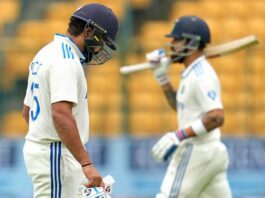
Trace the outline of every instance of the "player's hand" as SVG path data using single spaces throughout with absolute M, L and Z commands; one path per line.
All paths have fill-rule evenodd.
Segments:
M 168 69 L 170 65 L 170 59 L 167 57 L 166 56 L 165 51 L 162 49 L 158 49 L 154 51 L 146 54 L 146 58 L 149 63 L 152 64 L 154 77 L 160 85 L 168 84 L 169 80 L 167 72 L 168 74 Z
M 88 188 L 95 187 L 101 187 L 105 188 L 105 186 L 102 178 L 96 169 L 93 165 L 93 164 L 90 165 L 82 167 L 83 171 L 85 175 L 88 180 L 88 182 L 83 185 Z
M 178 146 L 180 142 L 176 134 L 176 132 L 168 132 L 160 138 L 156 144 L 152 147 L 152 154 L 155 160 L 156 159 L 158 161 L 167 161 L 170 156 L 174 153 Z

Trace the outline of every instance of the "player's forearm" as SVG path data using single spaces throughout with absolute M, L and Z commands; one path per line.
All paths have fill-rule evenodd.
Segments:
M 163 84 L 162 88 L 169 104 L 171 108 L 175 110 L 176 112 L 177 110 L 177 105 L 176 96 L 176 92 L 170 83 L 168 83 L 164 85 Z
M 181 140 L 192 137 L 197 136 L 210 132 L 215 129 L 222 126 L 224 122 L 224 118 L 223 111 L 222 109 L 216 109 L 206 113 L 202 118 L 203 119 L 199 119 L 192 123 L 191 126 L 177 131 L 177 135 L 179 138 Z
M 63 143 L 81 165 L 86 164 L 91 162 L 91 161 L 88 154 L 85 149 L 81 141 L 75 119 L 72 115 L 66 115 L 62 113 L 58 112 L 57 113 L 53 112 L 53 119 L 56 130 L 60 138 Z
M 222 126 L 224 122 L 224 117 L 223 110 L 221 109 L 217 109 L 209 112 L 204 116 L 203 115 L 202 121 L 207 131 L 212 131 L 214 129 Z

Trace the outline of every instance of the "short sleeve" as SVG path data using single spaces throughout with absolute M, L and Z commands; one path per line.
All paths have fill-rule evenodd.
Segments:
M 77 88 L 78 86 L 76 70 L 76 65 L 74 61 L 70 60 L 61 60 L 57 62 L 50 66 L 49 71 L 49 83 L 50 87 L 51 103 L 53 103 L 61 101 L 67 101 L 72 102 L 76 104 L 78 103 L 78 92 Z
M 201 79 L 200 77 L 195 84 L 195 89 L 196 97 L 205 112 L 208 112 L 215 109 L 223 109 L 223 105 L 221 99 L 220 91 L 220 87 L 217 81 L 211 78 L 205 79 Z
M 29 74 L 28 79 L 26 93 L 24 100 L 24 104 L 27 106 L 30 106 L 31 100 L 31 92 L 30 94 L 31 90 L 31 79 Z
M 26 106 L 30 106 L 30 98 L 29 87 L 27 87 L 27 89 L 26 94 L 24 99 L 24 103 Z

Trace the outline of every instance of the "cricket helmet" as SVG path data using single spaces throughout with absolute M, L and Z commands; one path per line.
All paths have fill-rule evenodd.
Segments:
M 188 37 L 190 37 L 200 41 L 200 45 L 204 45 L 204 46 L 209 43 L 210 43 L 211 39 L 210 31 L 208 26 L 206 22 L 202 19 L 196 16 L 184 16 L 182 17 L 176 21 L 171 33 L 167 34 L 166 37 L 170 37 L 176 39 L 185 39 Z
M 178 44 L 174 44 L 170 43 L 165 46 L 170 48 L 166 51 L 168 51 L 168 53 L 171 57 L 172 62 L 174 62 L 183 63 L 183 62 L 185 58 L 193 53 L 198 50 L 203 50 L 208 43 L 210 43 L 211 38 L 210 35 L 210 31 L 208 26 L 206 22 L 202 19 L 198 17 L 194 16 L 183 16 L 175 22 L 174 26 L 171 32 L 165 36 L 171 38 L 175 40 L 181 41 L 181 43 L 177 45 Z
M 102 33 L 105 38 L 108 42 L 109 43 L 105 43 L 113 50 L 117 50 L 114 42 L 116 38 L 118 31 L 119 27 L 119 23 L 117 18 L 116 16 L 111 9 L 101 4 L 95 3 L 91 3 L 77 9 L 72 15 L 73 16 L 87 22 L 87 23 L 93 27 L 96 26 L 97 28 L 101 28 Z
M 84 39 L 87 50 L 89 55 L 93 57 L 98 64 L 102 64 L 111 58 L 111 56 L 104 47 L 105 43 L 111 50 L 116 50 L 117 48 L 115 44 L 116 37 L 119 29 L 119 24 L 118 20 L 116 16 L 111 9 L 101 4 L 96 3 L 92 3 L 83 6 L 77 9 L 71 16 L 77 18 L 86 22 L 87 24 L 85 28 L 89 27 L 93 29 L 93 35 L 89 38 Z M 104 49 L 99 51 L 94 49 L 100 49 Z M 91 57 L 89 58 L 91 61 Z

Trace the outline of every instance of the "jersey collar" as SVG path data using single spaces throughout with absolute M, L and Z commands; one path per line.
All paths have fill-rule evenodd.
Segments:
M 56 33 L 54 36 L 54 40 L 62 41 L 66 42 L 73 47 L 78 56 L 80 60 L 85 60 L 85 57 L 84 56 L 77 46 L 71 38 L 67 36 L 62 34 Z
M 184 78 L 188 76 L 189 74 L 198 64 L 199 63 L 205 60 L 206 59 L 204 55 L 199 57 L 191 63 L 181 74 L 181 77 Z

